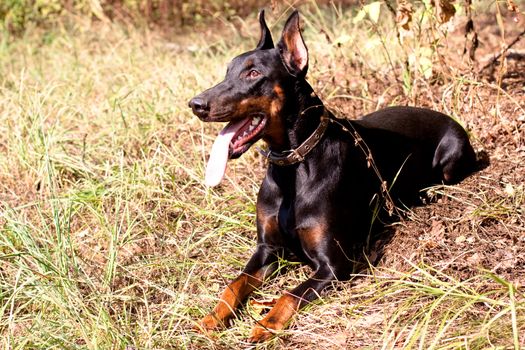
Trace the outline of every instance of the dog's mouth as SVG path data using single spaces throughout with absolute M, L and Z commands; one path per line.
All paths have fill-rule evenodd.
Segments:
M 230 122 L 218 135 L 212 147 L 206 169 L 205 181 L 206 185 L 213 187 L 220 183 L 225 173 L 227 161 L 230 159 L 234 159 L 239 157 L 250 148 L 251 145 L 261 138 L 265 126 L 267 122 L 267 117 L 259 113 L 242 119 Z
M 250 148 L 252 144 L 253 144 L 260 139 L 263 130 L 266 123 L 266 118 L 262 115 L 255 115 L 247 118 L 242 121 L 242 125 L 235 133 L 232 140 L 229 145 L 229 159 L 234 159 L 239 157 Z M 226 128 L 227 128 L 232 124 L 230 122 Z

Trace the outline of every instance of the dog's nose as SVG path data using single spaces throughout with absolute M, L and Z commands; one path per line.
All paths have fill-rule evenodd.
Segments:
M 207 102 L 203 99 L 199 97 L 195 97 L 189 101 L 189 107 L 192 108 L 193 112 L 196 114 L 201 114 L 207 110 L 208 108 Z

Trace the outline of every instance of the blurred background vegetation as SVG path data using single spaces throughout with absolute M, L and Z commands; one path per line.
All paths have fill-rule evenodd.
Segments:
M 179 0 L 2 0 L 0 4 L 0 17 L 5 27 L 11 32 L 21 32 L 29 25 L 51 25 L 57 21 L 71 15 L 76 16 L 91 16 L 100 20 L 120 20 L 137 24 L 146 23 L 166 26 L 174 24 L 179 27 L 201 20 L 203 16 L 220 12 L 220 13 L 243 14 L 265 1 L 259 0 L 236 1 L 206 0 L 185 1 Z
M 365 8 L 367 13 L 379 8 L 379 4 L 383 4 L 394 16 L 398 26 L 408 29 L 415 8 L 433 8 L 439 23 L 447 22 L 459 8 L 470 9 L 473 0 L 385 0 L 377 1 L 355 0 L 299 0 L 289 1 L 267 0 L 0 0 L 0 29 L 11 34 L 22 34 L 29 28 L 37 27 L 50 28 L 58 24 L 65 25 L 79 18 L 122 23 L 134 26 L 146 26 L 171 32 L 177 32 L 196 25 L 209 23 L 210 19 L 220 18 L 228 22 L 242 19 L 262 8 L 280 11 L 293 7 L 297 8 L 306 3 L 312 3 L 340 8 Z M 496 4 L 495 8 L 499 14 L 498 4 L 512 12 L 519 13 L 518 7 L 522 7 L 524 0 L 495 0 L 489 2 Z
M 42 26 L 49 26 L 72 16 L 89 16 L 102 21 L 122 21 L 130 24 L 156 26 L 166 29 L 175 30 L 203 22 L 205 18 L 212 18 L 220 15 L 228 20 L 236 16 L 243 17 L 263 7 L 275 7 L 281 5 L 281 1 L 271 0 L 233 0 L 229 1 L 219 0 L 1 0 L 0 5 L 0 20 L 5 29 L 12 33 L 21 33 L 29 26 L 33 25 Z M 337 1 L 337 4 L 356 5 L 360 3 L 356 0 Z M 330 3 L 331 1 L 323 0 L 316 3 Z M 299 1 L 294 1 L 293 6 L 301 5 Z

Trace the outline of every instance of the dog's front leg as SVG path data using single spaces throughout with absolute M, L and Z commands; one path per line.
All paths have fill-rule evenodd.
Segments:
M 321 291 L 335 279 L 334 273 L 327 264 L 317 270 L 314 275 L 291 291 L 286 293 L 278 299 L 275 305 L 263 319 L 257 322 L 257 324 L 252 330 L 251 335 L 248 341 L 252 343 L 261 342 L 266 340 L 272 337 L 276 331 L 282 330 L 298 310 L 313 300 L 317 299 Z
M 226 287 L 213 311 L 202 319 L 199 323 L 197 329 L 205 332 L 211 330 L 219 329 L 225 327 L 228 320 L 233 316 L 235 311 L 239 305 L 248 295 L 262 284 L 264 279 L 275 271 L 277 258 L 276 249 L 263 244 L 258 245 L 254 254 L 249 261 L 242 273 Z

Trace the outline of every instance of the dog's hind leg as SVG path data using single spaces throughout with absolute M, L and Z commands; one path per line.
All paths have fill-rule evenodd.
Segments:
M 455 184 L 461 181 L 476 170 L 476 155 L 466 136 L 449 133 L 442 138 L 434 154 L 433 163 L 432 165 L 434 170 L 441 178 L 435 180 L 440 180 L 447 184 Z

